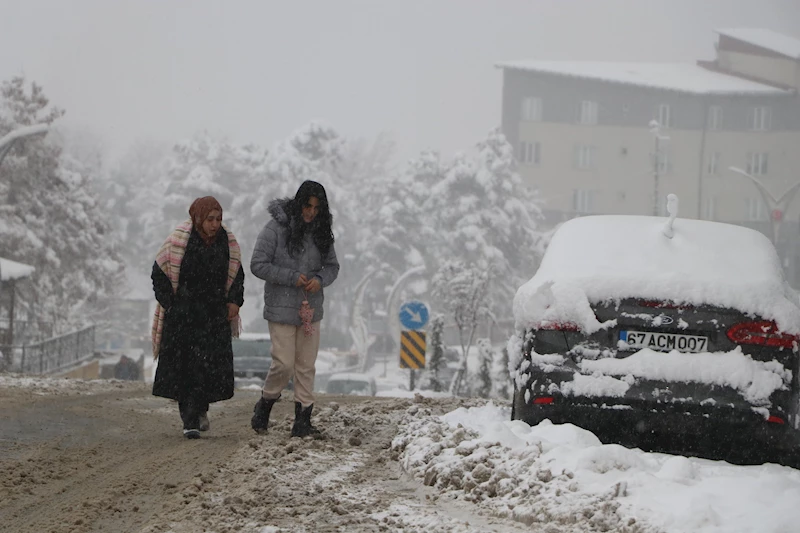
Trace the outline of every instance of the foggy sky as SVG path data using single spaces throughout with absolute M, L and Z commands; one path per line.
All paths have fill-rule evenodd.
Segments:
M 253 142 L 268 146 L 314 118 L 323 118 L 347 136 L 370 137 L 386 131 L 397 141 L 399 158 L 413 157 L 421 148 L 436 148 L 447 154 L 470 147 L 500 122 L 501 73 L 493 64 L 508 59 L 552 59 L 640 61 L 690 61 L 713 58 L 714 27 L 765 27 L 800 38 L 800 0 L 392 0 L 223 1 L 89 0 L 0 0 L 0 80 L 20 74 L 43 85 L 52 102 L 66 110 L 65 125 L 94 131 L 116 153 L 137 139 L 153 138 L 173 142 L 204 128 L 238 142 Z

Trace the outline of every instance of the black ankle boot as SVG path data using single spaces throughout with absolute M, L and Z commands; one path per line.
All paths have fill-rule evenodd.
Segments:
M 311 417 L 313 408 L 313 404 L 303 409 L 301 402 L 295 402 L 295 421 L 292 428 L 291 435 L 293 437 L 318 436 L 322 434 L 318 429 L 311 424 Z
M 257 402 L 254 407 L 254 414 L 251 420 L 251 427 L 258 433 L 266 433 L 268 428 L 269 419 L 271 410 L 277 399 L 273 399 L 269 400 L 262 397 Z

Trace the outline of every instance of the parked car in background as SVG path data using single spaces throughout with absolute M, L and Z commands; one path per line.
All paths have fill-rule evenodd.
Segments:
M 587 216 L 568 221 L 556 231 L 535 277 L 519 289 L 513 302 L 518 335 L 511 339 L 519 351 L 511 358 L 518 368 L 511 416 L 533 425 L 547 419 L 555 423 L 573 423 L 596 433 L 603 440 L 677 452 L 690 451 L 712 457 L 739 457 L 746 447 L 774 452 L 783 458 L 799 454 L 800 396 L 797 336 L 800 332 L 800 302 L 784 279 L 779 258 L 770 241 L 760 233 L 743 227 L 705 221 L 677 219 L 670 225 L 666 218 L 635 216 Z
M 337 373 L 330 376 L 327 382 L 325 390 L 326 394 L 344 395 L 375 396 L 377 392 L 377 385 L 375 379 L 371 376 L 360 373 Z
M 242 333 L 240 337 L 232 339 L 234 370 L 234 378 L 238 386 L 253 384 L 263 384 L 272 362 L 271 353 L 272 344 L 268 333 Z

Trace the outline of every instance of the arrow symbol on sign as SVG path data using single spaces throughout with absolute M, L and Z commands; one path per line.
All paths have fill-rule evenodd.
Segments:
M 422 322 L 422 317 L 420 313 L 419 312 L 415 312 L 410 309 L 406 308 L 404 311 L 409 315 L 414 322 Z

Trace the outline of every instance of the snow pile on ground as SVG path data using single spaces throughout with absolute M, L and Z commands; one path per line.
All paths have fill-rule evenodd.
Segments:
M 0 388 L 21 388 L 26 389 L 32 393 L 44 395 L 57 393 L 61 394 L 90 395 L 122 389 L 139 389 L 144 382 L 112 379 L 92 380 L 59 378 L 33 377 L 11 373 L 0 374 Z
M 535 276 L 518 290 L 514 300 L 514 315 L 519 331 L 543 322 L 573 322 L 589 333 L 612 324 L 599 324 L 589 307 L 589 303 L 631 297 L 673 301 L 695 305 L 708 304 L 735 309 L 776 321 L 781 330 L 800 334 L 800 303 L 797 295 L 785 281 L 777 253 L 768 239 L 760 233 L 744 227 L 706 221 L 675 219 L 673 238 L 668 238 L 663 232 L 667 218 L 635 216 L 590 216 L 569 220 L 556 232 Z
M 348 405 L 331 402 L 314 413 L 314 423 L 325 431 L 324 439 L 290 439 L 291 416 L 273 417 L 267 435 L 248 437 L 233 455 L 216 464 L 200 465 L 193 481 L 173 488 L 172 493 L 164 498 L 158 513 L 140 533 L 187 533 L 204 530 L 221 532 L 239 531 L 248 533 L 370 531 L 403 531 L 411 533 L 474 533 L 485 531 L 518 531 L 504 526 L 501 520 L 473 516 L 469 504 L 463 502 L 452 512 L 416 495 L 417 483 L 407 480 L 391 457 L 390 444 L 398 423 L 413 401 L 386 399 Z M 447 405 L 454 406 L 466 401 L 451 398 Z M 201 439 L 194 444 L 202 446 L 205 439 Z M 429 402 L 419 397 L 414 401 Z M 481 527 L 481 519 L 487 527 Z
M 396 388 L 394 389 L 380 391 L 375 395 L 378 397 L 406 398 L 411 399 L 420 396 L 427 398 L 452 398 L 452 394 L 448 392 L 436 392 L 429 390 L 421 390 L 415 389 L 414 391 L 410 391 L 403 389 Z
M 788 532 L 800 529 L 800 471 L 778 465 L 738 466 L 723 462 L 644 452 L 615 445 L 604 445 L 591 433 L 570 424 L 554 425 L 547 421 L 533 427 L 519 421 L 509 421 L 509 410 L 490 404 L 481 407 L 461 408 L 440 417 L 430 416 L 427 409 L 411 406 L 391 447 L 403 468 L 426 484 L 475 504 L 495 515 L 544 526 L 543 531 L 616 531 L 620 532 L 717 533 L 736 531 Z

